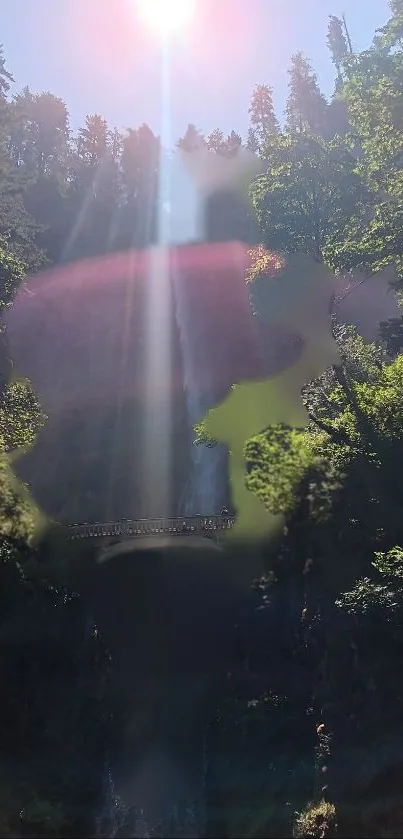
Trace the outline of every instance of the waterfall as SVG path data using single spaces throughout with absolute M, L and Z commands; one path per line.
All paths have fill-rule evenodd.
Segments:
M 173 805 L 171 810 L 163 819 L 159 819 L 155 824 L 150 825 L 145 817 L 142 809 L 135 806 L 130 806 L 124 803 L 116 793 L 110 767 L 105 768 L 104 797 L 102 809 L 96 819 L 94 839 L 118 839 L 122 837 L 133 839 L 171 839 L 175 837 L 182 839 L 198 839 L 203 829 L 204 821 L 200 820 L 199 809 L 197 802 L 179 801 Z
M 193 428 L 203 417 L 209 408 L 213 406 L 215 389 L 214 376 L 215 370 L 211 370 L 211 379 L 207 388 L 202 389 L 200 383 L 199 368 L 205 352 L 206 337 L 202 333 L 204 324 L 197 321 L 197 311 L 192 311 L 186 293 L 186 277 L 179 269 L 177 259 L 174 254 L 171 274 L 173 291 L 176 326 L 178 330 L 182 355 L 183 387 L 185 393 L 188 419 L 189 434 L 191 441 L 194 436 Z M 191 444 L 191 472 L 180 503 L 180 513 L 186 515 L 195 515 L 199 514 L 210 515 L 220 511 L 225 495 L 226 449 L 220 446 L 210 448 Z
M 116 793 L 115 786 L 110 768 L 107 764 L 104 771 L 103 794 L 103 803 L 102 808 L 96 819 L 95 839 L 103 839 L 107 837 L 114 839 L 118 836 L 120 829 L 125 825 L 128 809 L 124 804 Z

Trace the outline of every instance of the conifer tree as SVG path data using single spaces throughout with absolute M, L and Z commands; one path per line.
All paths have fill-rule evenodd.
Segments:
M 292 58 L 292 63 L 289 73 L 290 78 L 289 85 L 289 94 L 286 106 L 286 128 L 289 133 L 311 133 L 319 135 L 323 135 L 325 128 L 327 108 L 326 100 L 320 90 L 316 75 L 313 71 L 308 61 L 302 53 L 298 52 Z

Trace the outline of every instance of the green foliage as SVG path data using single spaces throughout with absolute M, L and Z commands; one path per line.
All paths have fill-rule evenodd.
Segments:
M 7 557 L 11 551 L 15 557 L 15 547 L 18 546 L 22 548 L 34 538 L 38 527 L 39 513 L 28 493 L 15 478 L 9 464 L 3 455 L 0 455 L 0 553 L 2 557 Z
M 402 548 L 396 546 L 386 553 L 382 552 L 376 552 L 374 561 L 373 562 L 373 567 L 381 574 L 392 579 L 398 578 L 399 579 L 403 577 L 403 552 Z
M 258 84 L 254 89 L 249 110 L 250 120 L 250 141 L 249 148 L 253 151 L 263 154 L 271 136 L 279 133 L 279 124 L 275 114 L 273 102 L 273 90 L 268 85 L 262 84 Z
M 25 450 L 32 445 L 38 432 L 43 426 L 46 419 L 43 413 L 29 381 L 25 380 L 18 380 L 11 383 L 5 390 L 0 399 L 0 449 L 6 454 L 23 449 Z
M 391 29 L 386 27 L 383 38 L 376 40 L 373 47 L 357 56 L 350 57 L 344 64 L 344 93 L 347 97 L 350 120 L 358 153 L 358 169 L 363 179 L 372 192 L 372 198 L 368 203 L 366 212 L 352 213 L 344 244 L 338 250 L 338 265 L 348 269 L 359 268 L 376 272 L 391 262 L 395 263 L 399 276 L 402 271 L 403 167 L 403 93 L 401 81 L 403 72 L 403 59 L 402 44 L 399 38 L 391 37 Z
M 299 133 L 307 133 L 317 135 L 323 135 L 326 120 L 327 106 L 326 100 L 320 91 L 316 76 L 303 53 L 299 52 L 292 56 L 292 64 L 289 73 L 289 94 L 285 109 L 286 117 L 286 131 L 292 134 Z
M 217 441 L 208 434 L 206 430 L 204 421 L 194 425 L 195 438 L 194 443 L 196 445 L 205 445 L 210 448 L 211 448 L 217 445 Z
M 29 170 L 34 179 L 46 176 L 53 177 L 60 180 L 62 176 L 66 174 L 66 169 L 69 134 L 68 115 L 65 103 L 60 98 L 53 96 L 49 91 L 34 95 L 27 86 L 23 92 L 15 96 L 10 106 L 10 121 L 11 125 L 9 143 L 9 148 L 13 162 Z
M 402 46 L 403 38 L 403 9 L 402 0 L 389 0 L 389 5 L 391 13 L 391 17 L 385 26 L 379 30 L 379 34 L 375 39 L 375 44 L 379 46 L 389 48 L 397 45 Z
M 398 356 L 392 363 L 383 365 L 379 381 L 375 383 L 367 382 L 356 383 L 355 391 L 359 408 L 371 422 L 376 430 L 385 438 L 392 438 L 403 439 L 403 356 Z
M 370 578 L 363 578 L 357 582 L 353 590 L 344 594 L 336 601 L 336 605 L 351 615 L 363 617 L 370 615 L 384 615 L 388 621 L 393 619 L 396 611 L 402 608 L 403 602 L 402 597 L 397 597 L 397 593 L 388 586 L 375 583 Z
M 316 837 L 333 837 L 337 835 L 337 819 L 335 806 L 332 804 L 323 800 L 317 803 L 309 805 L 306 809 L 298 814 L 295 823 L 293 836 L 305 839 Z
M 327 43 L 332 56 L 332 60 L 339 74 L 342 63 L 348 53 L 348 48 L 347 39 L 343 27 L 343 21 L 335 15 L 330 15 L 329 19 L 327 39 Z
M 367 382 L 376 383 L 380 380 L 382 369 L 382 364 L 386 362 L 386 358 L 381 344 L 374 342 L 367 344 L 363 340 L 362 336 L 358 334 L 356 328 L 350 325 L 342 325 L 335 328 L 335 334 L 340 350 L 341 357 L 343 361 L 347 375 L 357 382 Z
M 228 156 L 235 155 L 242 143 L 242 138 L 234 130 L 226 138 L 222 131 L 217 128 L 209 135 L 206 141 L 206 144 L 209 150 L 221 155 Z
M 7 250 L 0 245 L 0 319 L 6 308 L 11 305 L 14 298 L 26 275 L 26 267 L 22 261 L 13 253 Z
M 397 615 L 401 619 L 403 612 L 403 586 L 401 582 L 403 575 L 403 549 L 396 546 L 387 552 L 376 551 L 372 565 L 375 570 L 382 578 L 386 578 L 385 582 L 379 583 L 367 577 L 359 580 L 351 591 L 343 593 L 336 603 L 338 607 L 353 616 L 362 618 L 367 617 L 382 619 L 388 622 L 394 622 Z
M 260 434 L 254 437 L 246 443 L 244 453 L 248 474 L 246 480 L 246 484 L 249 490 L 255 493 L 272 513 L 290 513 L 296 501 L 296 491 L 301 481 L 308 471 L 315 463 L 314 453 L 306 445 L 304 432 L 278 425 L 270 427 Z
M 380 324 L 380 338 L 385 347 L 386 351 L 390 357 L 395 358 L 403 349 L 403 317 L 398 318 L 393 318 Z
M 343 245 L 346 228 L 353 214 L 357 213 L 369 194 L 356 168 L 356 159 L 340 138 L 329 142 L 320 138 L 306 135 L 288 136 L 281 135 L 271 139 L 263 154 L 267 162 L 267 173 L 258 178 L 252 186 L 252 198 L 267 248 L 285 253 L 304 253 L 332 265 L 336 262 L 335 255 Z

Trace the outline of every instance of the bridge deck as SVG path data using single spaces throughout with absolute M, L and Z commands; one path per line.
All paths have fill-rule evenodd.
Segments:
M 139 520 L 124 520 L 115 522 L 74 524 L 67 527 L 67 537 L 70 541 L 74 539 L 113 538 L 120 540 L 131 539 L 139 537 L 160 535 L 178 535 L 185 534 L 212 535 L 218 532 L 227 530 L 235 525 L 235 517 L 228 515 L 214 515 L 210 516 L 201 516 L 147 519 Z

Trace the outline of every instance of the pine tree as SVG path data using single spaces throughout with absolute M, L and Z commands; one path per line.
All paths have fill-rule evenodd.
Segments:
M 10 150 L 14 161 L 19 165 L 23 163 L 34 177 L 55 174 L 61 179 L 62 173 L 66 169 L 69 137 L 69 123 L 67 109 L 64 101 L 48 92 L 34 95 L 27 87 L 21 92 L 15 96 L 10 106 L 11 129 L 10 134 Z
M 348 55 L 352 52 L 351 44 L 346 26 L 345 20 L 332 15 L 329 18 L 327 38 L 327 44 L 331 54 L 333 63 L 337 72 L 334 95 L 329 105 L 326 122 L 327 129 L 324 133 L 327 138 L 331 139 L 335 136 L 345 136 L 350 129 L 348 117 L 348 108 L 346 98 L 343 92 L 343 74 L 342 76 L 343 63 Z
M 242 139 L 240 135 L 233 130 L 226 138 L 221 130 L 217 128 L 207 138 L 206 143 L 209 150 L 222 155 L 229 156 L 234 155 L 242 144 Z
M 101 116 L 94 114 L 86 117 L 85 127 L 80 129 L 77 144 L 77 151 L 79 159 L 91 167 L 98 166 L 100 162 L 106 153 L 108 145 L 109 134 L 107 122 Z
M 271 135 L 279 133 L 279 124 L 275 114 L 273 103 L 273 90 L 267 84 L 257 84 L 252 95 L 251 105 L 249 109 L 251 127 L 257 146 L 256 151 L 263 152 L 268 140 Z
M 222 153 L 225 147 L 225 137 L 222 131 L 217 127 L 208 137 L 206 142 L 207 142 L 208 149 L 217 153 Z
M 194 124 L 188 124 L 187 129 L 183 137 L 179 139 L 178 144 L 177 142 L 178 147 L 184 151 L 190 152 L 194 151 L 204 145 L 205 145 L 205 141 L 202 133 L 198 130 Z
M 242 139 L 240 135 L 232 129 L 230 136 L 229 134 L 226 141 L 228 152 L 231 154 L 237 151 L 242 144 Z
M 333 15 L 332 14 L 329 18 L 327 42 L 332 57 L 332 61 L 336 68 L 339 82 L 341 81 L 341 66 L 344 58 L 345 58 L 349 51 L 347 40 L 344 30 L 343 21 L 339 18 Z
M 0 44 L 0 97 L 5 98 L 10 88 L 11 83 L 13 83 L 14 79 L 12 75 L 6 68 L 5 64 L 5 60 L 3 50 L 3 46 L 4 45 Z
M 308 61 L 300 51 L 292 57 L 292 65 L 289 71 L 290 80 L 289 85 L 289 94 L 286 106 L 286 128 L 289 133 L 311 133 L 319 135 L 323 135 L 326 123 L 327 103 L 319 87 L 316 75 L 313 71 Z

